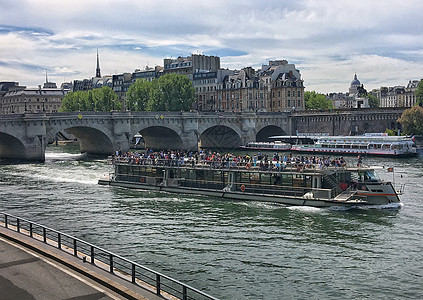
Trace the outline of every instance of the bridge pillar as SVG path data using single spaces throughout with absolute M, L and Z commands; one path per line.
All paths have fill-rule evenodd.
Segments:
M 254 114 L 245 114 L 241 120 L 241 126 L 242 134 L 240 138 L 241 138 L 241 144 L 244 145 L 249 142 L 256 141 L 256 133 L 257 135 L 256 128 L 256 115 Z
M 22 156 L 18 154 L 19 158 L 32 161 L 45 161 L 45 151 L 47 143 L 46 140 L 46 114 L 31 114 L 29 115 L 25 115 L 23 118 L 25 125 L 25 131 L 26 135 L 24 139 L 24 144 L 25 150 Z
M 183 146 L 184 146 L 185 150 L 197 151 L 198 149 L 199 138 L 198 123 L 198 116 L 196 116 L 192 118 L 187 118 L 182 121 L 182 131 L 180 134 Z
M 130 139 L 132 138 L 131 133 L 131 121 L 133 121 L 133 116 L 132 118 L 131 112 L 113 112 L 112 116 L 113 124 L 113 135 L 114 139 L 113 144 L 114 151 L 119 150 L 125 151 L 129 151 L 130 147 Z
M 199 140 L 198 131 L 194 131 L 190 132 L 185 132 L 180 136 L 181 138 L 184 149 L 182 150 L 186 150 L 197 151 L 198 149 L 198 144 Z

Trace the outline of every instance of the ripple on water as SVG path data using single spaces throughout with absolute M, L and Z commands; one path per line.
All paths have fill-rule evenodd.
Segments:
M 220 200 L 216 198 L 130 190 L 97 185 L 97 179 L 112 170 L 105 160 L 92 160 L 76 153 L 61 153 L 59 148 L 55 148 L 46 154 L 47 161 L 43 164 L 0 165 L 0 204 L 3 210 L 79 237 L 169 275 L 222 299 L 278 299 L 282 298 L 343 299 L 387 299 L 417 299 L 422 297 L 423 259 L 421 249 L 423 222 L 421 190 L 423 185 L 420 179 L 423 165 L 418 158 L 382 163 L 395 165 L 395 173 L 403 175 L 402 181 L 407 183 L 405 193 L 401 196 L 402 204 L 370 207 L 364 206 L 347 209 L 329 208 L 292 207 L 269 203 Z M 392 180 L 391 173 L 381 173 L 385 180 Z M 381 164 L 381 160 L 371 158 L 370 164 L 375 165 Z

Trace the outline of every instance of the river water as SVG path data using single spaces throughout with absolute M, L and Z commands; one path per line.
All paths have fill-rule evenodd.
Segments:
M 0 210 L 37 222 L 80 238 L 154 269 L 222 299 L 423 299 L 423 157 L 401 159 L 365 158 L 364 162 L 370 165 L 395 167 L 395 184 L 406 183 L 401 206 L 395 208 L 387 207 L 343 209 L 321 209 L 306 207 L 293 207 L 255 202 L 238 202 L 205 197 L 138 191 L 98 185 L 96 180 L 113 170 L 105 159 L 89 159 L 78 153 L 78 148 L 48 146 L 45 163 L 0 165 Z M 383 179 L 392 180 L 392 174 L 383 169 L 378 173 Z

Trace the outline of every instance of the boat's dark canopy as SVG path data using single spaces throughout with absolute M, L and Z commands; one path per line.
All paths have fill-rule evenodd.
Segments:
M 316 140 L 321 136 L 303 135 L 287 135 L 283 136 L 274 136 L 268 137 L 271 139 L 277 141 L 279 141 L 292 144 L 313 144 L 315 140 Z

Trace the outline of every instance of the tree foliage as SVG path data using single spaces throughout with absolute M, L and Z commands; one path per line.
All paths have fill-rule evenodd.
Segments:
M 311 91 L 306 91 L 304 94 L 305 103 L 306 109 L 329 109 L 333 108 L 333 104 L 331 100 L 326 98 L 326 96 L 322 94 L 318 93 L 314 91 L 310 92 Z
M 416 99 L 417 105 L 422 106 L 423 106 L 423 78 L 419 83 L 417 87 L 416 94 Z
M 369 106 L 373 108 L 375 107 L 379 107 L 379 99 L 375 96 L 371 94 L 369 94 L 367 95 Z
M 423 133 L 423 108 L 419 106 L 415 106 L 411 108 L 406 110 L 405 110 L 401 116 L 398 120 L 398 121 L 402 126 L 405 132 L 405 133 L 410 134 L 422 135 Z
M 62 103 L 60 110 L 61 112 L 84 111 L 97 111 L 108 112 L 114 110 L 121 110 L 121 104 L 118 100 L 116 95 L 110 87 L 102 87 L 102 88 L 86 91 L 81 91 L 73 92 L 69 93 L 63 98 Z
M 150 93 L 152 85 L 152 83 L 143 79 L 139 79 L 130 86 L 127 92 L 127 96 L 126 107 L 128 110 L 135 111 L 144 111 L 147 109 L 148 101 L 150 97 Z
M 166 74 L 150 82 L 143 80 L 137 80 L 128 90 L 126 108 L 132 111 L 186 111 L 190 110 L 195 99 L 194 95 L 195 91 L 190 81 L 187 76 L 174 74 Z

